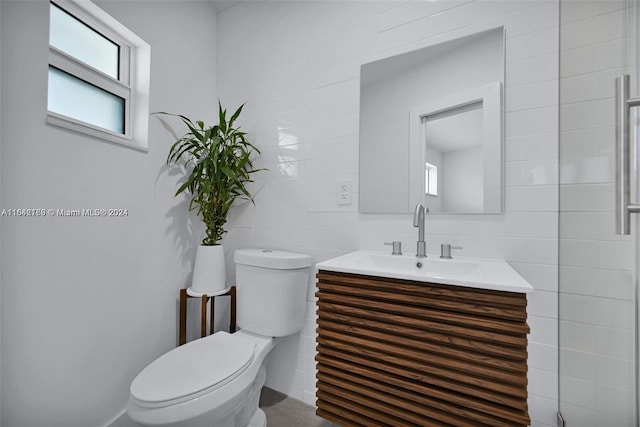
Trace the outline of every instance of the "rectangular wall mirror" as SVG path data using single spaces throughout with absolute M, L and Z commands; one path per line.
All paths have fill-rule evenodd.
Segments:
M 504 29 L 500 27 L 365 64 L 361 68 L 360 119 L 360 213 L 411 213 L 416 203 L 423 203 L 433 213 L 500 213 L 503 208 L 503 108 L 504 56 Z

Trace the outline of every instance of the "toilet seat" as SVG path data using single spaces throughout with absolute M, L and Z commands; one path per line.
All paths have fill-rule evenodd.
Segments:
M 133 381 L 130 388 L 131 397 L 142 407 L 155 408 L 168 406 L 194 399 L 221 387 L 231 381 L 243 372 L 251 363 L 254 357 L 255 344 L 248 340 L 223 332 L 218 332 L 207 337 L 193 341 L 170 351 L 157 359 L 144 369 Z

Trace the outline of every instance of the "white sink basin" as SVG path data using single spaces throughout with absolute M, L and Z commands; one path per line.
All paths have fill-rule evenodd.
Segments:
M 533 287 L 503 260 L 493 259 L 464 257 L 458 256 L 450 260 L 441 259 L 436 256 L 430 256 L 426 258 L 417 258 L 412 255 L 393 255 L 383 252 L 359 250 L 342 256 L 318 263 L 316 268 L 323 270 L 367 275 L 453 285 L 485 289 L 524 293 L 533 292 Z

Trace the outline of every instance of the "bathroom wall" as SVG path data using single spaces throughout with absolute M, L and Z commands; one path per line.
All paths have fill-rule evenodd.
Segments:
M 2 389 L 1 385 L 2 381 L 2 333 L 1 335 L 2 327 L 2 316 L 1 312 L 2 302 L 2 279 L 3 275 L 1 261 L 0 264 L 0 427 L 2 424 Z M 0 101 L 2 98 L 2 87 L 1 83 L 2 79 L 2 40 L 0 40 Z M 2 220 L 0 216 L 0 258 L 1 260 L 2 248 L 2 241 L 1 224 Z M 2 32 L 2 8 L 0 3 L 0 35 Z M 0 176 L 0 210 L 3 207 L 1 193 L 1 173 Z M 0 138 L 2 134 L 2 116 L 0 113 Z M 0 165 L 1 163 L 1 153 L 2 149 L 0 143 Z
M 389 250 L 382 242 L 401 239 L 406 253 L 414 251 L 417 233 L 408 214 L 380 215 L 358 213 L 359 65 L 386 54 L 400 53 L 448 38 L 503 25 L 506 29 L 506 164 L 505 213 L 493 215 L 427 215 L 427 244 L 430 254 L 438 253 L 440 243 L 448 242 L 465 247 L 453 254 L 504 258 L 536 288 L 528 297 L 531 332 L 529 350 L 529 379 L 530 411 L 534 426 L 554 426 L 557 407 L 557 368 L 558 106 L 558 1 L 515 2 L 497 1 L 377 2 L 242 2 L 218 15 L 218 92 L 223 102 L 230 105 L 248 102 L 242 124 L 262 151 L 260 164 L 270 170 L 257 175 L 255 205 L 238 208 L 224 245 L 230 256 L 236 247 L 269 247 L 310 253 L 315 263 L 359 248 Z M 313 289 L 310 285 L 306 325 L 301 334 L 286 339 L 274 351 L 269 363 L 268 385 L 309 403 L 315 402 L 315 325 Z M 354 191 L 352 205 L 336 204 L 336 185 L 342 181 L 351 181 Z
M 483 177 L 483 150 L 481 146 L 480 148 L 461 150 L 445 153 L 443 157 L 442 181 L 446 187 L 441 194 L 444 196 L 443 203 L 444 207 L 443 210 L 449 212 L 467 212 L 472 211 L 478 207 L 484 206 L 484 189 L 483 182 L 476 177 Z
M 638 374 L 634 367 L 634 326 L 633 303 L 634 271 L 637 256 L 633 236 L 618 236 L 615 232 L 615 110 L 614 81 L 618 75 L 633 73 L 633 57 L 637 55 L 637 42 L 634 38 L 634 10 L 624 11 L 633 2 L 617 1 L 561 1 L 560 66 L 560 278 L 559 286 L 560 366 L 560 409 L 568 425 L 593 426 L 634 426 L 634 380 Z M 636 77 L 632 77 L 632 94 L 637 94 Z M 637 234 L 637 222 L 633 228 Z
M 84 137 L 45 125 L 48 51 L 48 1 L 1 1 L 2 70 L 1 147 L 2 152 L 0 202 L 3 208 L 128 208 L 127 218 L 46 217 L 42 218 L 2 217 L 2 320 L 2 424 L 6 426 L 55 427 L 107 426 L 123 413 L 131 380 L 145 365 L 177 344 L 177 291 L 187 283 L 200 225 L 187 219 L 186 202 L 173 197 L 178 176 L 165 170 L 165 158 L 172 139 L 158 121 L 151 117 L 148 153 Z M 216 117 L 215 60 L 215 11 L 208 2 L 103 1 L 96 3 L 152 45 L 150 111 L 177 111 L 211 121 Z

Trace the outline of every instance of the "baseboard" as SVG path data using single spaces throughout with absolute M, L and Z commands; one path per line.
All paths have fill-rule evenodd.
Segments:
M 125 409 L 121 410 L 113 419 L 104 425 L 104 427 L 140 427 L 140 425 L 132 420 L 127 414 Z

